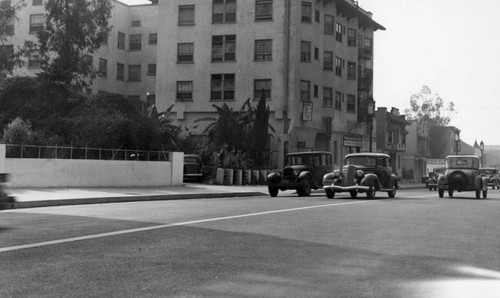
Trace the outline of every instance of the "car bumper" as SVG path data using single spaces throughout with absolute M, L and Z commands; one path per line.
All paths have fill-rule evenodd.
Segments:
M 368 191 L 371 187 L 372 186 L 351 185 L 351 186 L 332 185 L 328 185 L 323 187 L 326 190 L 332 190 L 335 192 L 352 192 L 350 191 L 364 192 Z

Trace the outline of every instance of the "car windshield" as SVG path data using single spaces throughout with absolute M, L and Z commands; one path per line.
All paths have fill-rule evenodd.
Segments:
M 479 159 L 474 157 L 450 157 L 452 158 L 447 158 L 445 161 L 447 169 L 448 168 L 454 168 L 473 169 L 478 169 L 479 167 Z
M 292 166 L 295 165 L 331 165 L 331 156 L 326 154 L 313 154 L 295 155 L 296 154 L 287 156 L 287 164 Z
M 347 157 L 345 163 L 347 165 L 359 165 L 363 166 L 374 167 L 376 164 L 376 159 L 375 157 L 363 156 L 350 156 L 352 157 Z
M 187 163 L 197 163 L 199 162 L 197 157 L 184 157 L 184 162 Z

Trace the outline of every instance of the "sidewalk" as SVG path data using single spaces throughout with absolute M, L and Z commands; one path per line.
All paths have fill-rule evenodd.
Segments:
M 123 202 L 165 200 L 198 199 L 204 199 L 226 197 L 240 197 L 268 195 L 267 185 L 236 186 L 187 183 L 181 186 L 163 187 L 138 187 L 80 188 L 6 188 L 5 191 L 9 196 L 14 198 L 14 202 L 7 205 L 7 209 L 32 208 L 39 207 L 70 205 L 112 203 Z M 404 183 L 400 185 L 400 189 L 424 188 L 426 185 L 417 183 L 413 184 Z

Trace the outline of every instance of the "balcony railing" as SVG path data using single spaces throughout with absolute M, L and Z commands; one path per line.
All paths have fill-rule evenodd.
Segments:
M 23 145 L 18 145 L 6 144 L 6 158 L 23 158 L 46 159 L 77 159 L 100 160 L 127 160 L 150 161 L 169 161 L 169 151 L 157 150 L 159 151 L 151 151 L 124 149 L 90 148 L 58 146 L 45 146 Z
M 402 152 L 406 151 L 406 144 L 400 143 L 388 143 L 386 146 L 387 149 L 393 151 L 398 151 Z

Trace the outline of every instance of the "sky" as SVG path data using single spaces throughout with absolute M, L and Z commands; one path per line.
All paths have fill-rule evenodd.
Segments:
M 447 103 L 454 103 L 456 112 L 449 124 L 461 130 L 461 139 L 472 146 L 476 142 L 484 141 L 485 145 L 500 145 L 500 27 L 497 21 L 500 10 L 500 1 L 496 0 L 358 0 L 359 6 L 373 13 L 373 19 L 385 27 L 386 31 L 376 30 L 374 40 L 374 97 L 377 107 L 398 108 L 402 114 L 408 108 L 411 95 L 420 92 L 423 86 L 427 86 Z M 120 0 L 129 4 L 147 3 L 143 0 Z

